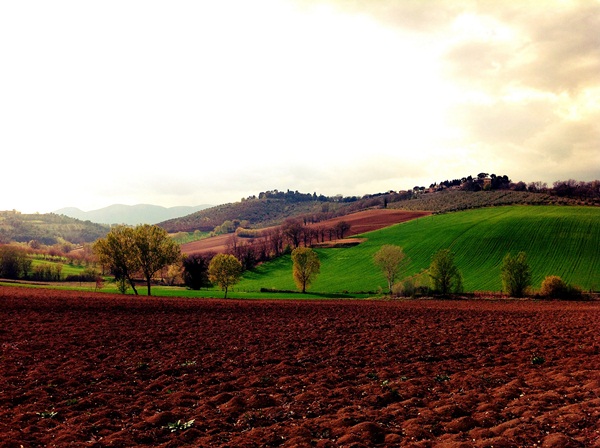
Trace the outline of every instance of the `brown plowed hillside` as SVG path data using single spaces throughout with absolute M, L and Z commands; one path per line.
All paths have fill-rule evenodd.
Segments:
M 344 221 L 350 224 L 351 228 L 347 236 L 351 237 L 355 235 L 376 230 L 425 216 L 430 215 L 432 212 L 383 209 L 372 209 L 362 211 L 313 224 L 311 226 L 328 227 L 334 227 L 339 221 Z M 186 254 L 213 252 L 219 253 L 226 251 L 228 241 L 229 241 L 233 234 L 225 234 L 193 242 L 183 244 L 181 247 L 182 252 Z
M 420 211 L 392 210 L 391 209 L 374 209 L 370 210 L 366 210 L 348 215 L 338 217 L 316 224 L 318 226 L 332 227 L 339 222 L 344 221 L 352 226 L 347 236 L 351 236 L 377 230 L 396 224 L 409 221 L 421 217 L 430 215 L 432 212 Z

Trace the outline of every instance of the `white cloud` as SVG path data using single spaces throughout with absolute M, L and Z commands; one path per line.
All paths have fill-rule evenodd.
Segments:
M 598 140 L 600 45 L 598 34 L 600 2 L 557 1 L 546 7 L 537 2 L 505 2 L 386 0 L 358 2 L 284 0 L 148 2 L 139 1 L 90 3 L 63 0 L 55 2 L 3 2 L 0 7 L 0 56 L 6 69 L 0 72 L 0 145 L 3 149 L 0 208 L 47 211 L 71 205 L 89 209 L 116 203 L 157 203 L 165 206 L 228 202 L 272 188 L 334 194 L 356 195 L 415 186 L 483 171 L 506 173 L 514 179 L 551 181 L 568 177 L 586 180 L 599 177 Z

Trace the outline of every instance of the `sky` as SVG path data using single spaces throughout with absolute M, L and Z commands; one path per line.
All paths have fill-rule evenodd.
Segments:
M 101 1 L 28 0 L 0 3 L 0 210 L 47 213 L 68 206 L 88 211 L 114 204 L 196 205 L 234 202 L 273 189 L 346 196 L 401 190 L 483 172 L 507 175 L 514 181 L 600 180 L 600 1 L 348 0 L 235 0 L 205 1 L 107 0 Z

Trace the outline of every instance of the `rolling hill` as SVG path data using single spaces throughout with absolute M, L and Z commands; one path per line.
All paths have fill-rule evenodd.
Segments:
M 154 224 L 171 219 L 182 217 L 210 207 L 210 205 L 165 207 L 147 204 L 130 205 L 115 204 L 104 208 L 90 211 L 83 211 L 77 208 L 70 207 L 61 209 L 54 212 L 56 214 L 63 215 L 78 219 L 83 221 L 87 220 L 98 223 L 107 224 L 127 224 L 131 225 L 144 224 Z
M 377 230 L 392 225 L 429 215 L 429 212 L 407 211 L 401 210 L 379 209 L 372 209 L 345 215 L 342 217 L 334 218 L 320 222 L 319 225 L 329 227 L 333 227 L 338 222 L 342 220 L 346 222 L 351 226 L 346 236 L 351 237 L 369 231 Z M 215 236 L 187 243 L 181 244 L 181 249 L 184 254 L 191 254 L 212 252 L 219 253 L 226 252 L 228 244 L 234 234 L 222 234 Z M 335 240 L 334 243 L 338 241 L 350 241 L 346 239 L 344 240 Z
M 56 244 L 61 239 L 77 244 L 88 243 L 105 236 L 109 230 L 108 226 L 80 220 L 62 215 L 52 214 L 23 214 L 13 211 L 0 212 L 0 243 L 37 241 L 42 244 L 51 245 Z
M 600 290 L 600 208 L 592 207 L 538 206 L 505 206 L 429 216 L 361 235 L 367 240 L 358 246 L 348 248 L 316 249 L 321 260 L 321 273 L 309 291 L 327 293 L 377 291 L 378 287 L 385 288 L 384 278 L 372 263 L 372 255 L 384 244 L 401 245 L 411 260 L 408 276 L 428 268 L 432 256 L 437 250 L 449 248 L 456 254 L 456 262 L 463 275 L 465 291 L 497 291 L 501 290 L 500 267 L 504 256 L 508 253 L 526 252 L 532 269 L 534 287 L 538 288 L 545 275 L 559 275 L 565 280 L 588 290 Z M 262 288 L 281 290 L 294 290 L 290 256 L 284 256 L 246 273 L 236 289 L 242 291 L 258 291 Z
M 281 223 L 284 219 L 303 215 L 324 213 L 330 217 L 343 208 L 351 210 L 347 204 L 321 202 L 319 201 L 293 202 L 282 199 L 252 199 L 239 202 L 220 205 L 203 210 L 184 217 L 169 220 L 157 224 L 171 233 L 180 232 L 191 232 L 196 230 L 205 231 L 210 231 L 227 221 L 248 221 L 252 227 L 264 227 Z
M 251 197 L 238 202 L 219 205 L 177 218 L 157 223 L 171 233 L 201 231 L 210 231 L 227 221 L 247 221 L 252 228 L 260 228 L 280 224 L 287 218 L 305 216 L 320 221 L 346 215 L 370 208 L 384 208 L 441 213 L 484 207 L 516 204 L 531 205 L 576 205 L 582 202 L 574 198 L 562 197 L 549 193 L 506 190 L 476 191 L 450 190 L 418 192 L 409 191 L 380 193 L 366 195 L 361 198 L 353 197 L 342 198 L 336 197 L 313 196 L 295 192 L 281 196 Z

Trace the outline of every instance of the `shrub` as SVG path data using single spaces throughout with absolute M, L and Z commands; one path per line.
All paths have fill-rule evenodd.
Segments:
M 27 278 L 32 264 L 31 260 L 23 249 L 6 245 L 8 246 L 0 246 L 0 277 L 12 279 Z
M 519 254 L 513 257 L 509 252 L 504 258 L 501 273 L 503 288 L 504 292 L 513 297 L 523 297 L 531 283 L 531 273 L 529 265 L 527 261 L 525 252 L 519 252 Z
M 69 275 L 65 279 L 66 282 L 95 282 L 99 275 L 95 269 L 91 268 L 86 268 L 81 274 Z
M 202 288 L 212 286 L 209 277 L 208 270 L 210 262 L 215 254 L 211 252 L 212 253 L 200 254 L 192 254 L 183 259 L 183 277 L 185 285 L 191 289 L 198 290 Z
M 427 272 L 422 272 L 395 284 L 392 289 L 393 295 L 401 297 L 409 297 L 413 298 L 427 296 L 431 294 L 431 288 L 429 284 Z
M 32 279 L 36 281 L 61 281 L 62 264 L 57 264 L 43 263 L 34 267 L 33 271 L 31 275 Z
M 432 281 L 434 290 L 443 295 L 462 292 L 462 276 L 454 261 L 454 255 L 450 250 L 446 249 L 437 252 L 433 257 L 429 270 L 429 274 Z
M 243 238 L 256 238 L 261 236 L 262 230 L 242 228 L 240 227 L 236 229 L 235 233 L 238 237 Z
M 552 298 L 572 300 L 578 299 L 582 297 L 582 291 L 577 287 L 568 284 L 558 276 L 547 276 L 542 283 L 540 293 L 543 296 L 547 298 Z
M 409 278 L 401 282 L 394 284 L 392 290 L 393 295 L 403 297 L 416 297 L 417 288 L 415 284 L 414 280 Z

